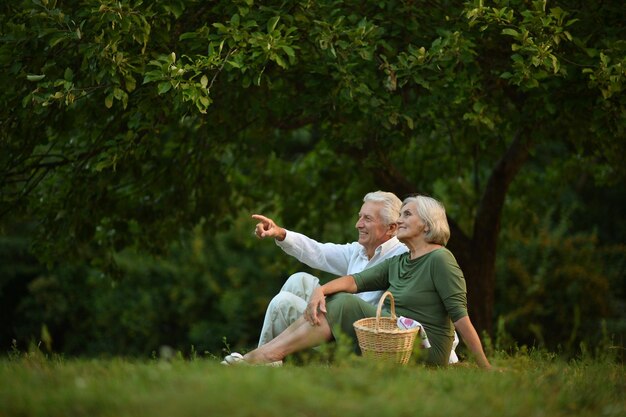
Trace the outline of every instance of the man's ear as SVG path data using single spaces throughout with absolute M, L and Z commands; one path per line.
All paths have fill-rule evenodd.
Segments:
M 388 232 L 389 232 L 391 236 L 395 236 L 397 231 L 397 223 L 393 223 L 389 225 L 388 226 Z

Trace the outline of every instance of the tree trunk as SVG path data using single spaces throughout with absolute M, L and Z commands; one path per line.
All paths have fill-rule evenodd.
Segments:
M 532 142 L 525 131 L 518 131 L 509 147 L 492 171 L 487 183 L 475 218 L 472 239 L 463 238 L 450 243 L 451 248 L 464 272 L 468 287 L 468 309 L 472 320 L 479 333 L 485 331 L 492 335 L 494 319 L 493 315 L 495 296 L 495 268 L 498 238 L 500 230 L 502 211 L 509 186 L 529 157 L 529 152 Z
M 448 218 L 451 231 L 451 238 L 447 246 L 455 256 L 464 274 L 468 289 L 468 308 L 471 320 L 479 333 L 486 332 L 492 335 L 494 319 L 493 315 L 495 296 L 495 268 L 498 238 L 502 211 L 507 191 L 511 183 L 529 157 L 529 150 L 532 144 L 528 135 L 521 131 L 516 134 L 509 147 L 492 171 L 484 190 L 474 222 L 473 234 L 470 238 L 453 219 Z M 419 191 L 396 171 L 392 163 L 382 172 L 376 172 L 377 185 L 386 190 L 392 191 L 400 197 Z

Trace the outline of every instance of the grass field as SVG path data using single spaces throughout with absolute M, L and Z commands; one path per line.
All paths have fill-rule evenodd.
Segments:
M 0 417 L 19 416 L 169 416 L 374 416 L 381 417 L 420 416 L 626 416 L 626 378 L 623 365 L 604 361 L 583 360 L 566 362 L 549 355 L 529 354 L 492 359 L 500 371 L 486 373 L 470 364 L 438 370 L 416 365 L 404 367 L 382 367 L 359 361 L 346 361 L 332 364 L 314 363 L 303 365 L 288 363 L 281 368 L 253 367 L 224 367 L 215 359 L 176 360 L 166 361 L 47 359 L 41 355 L 25 355 L 0 360 Z

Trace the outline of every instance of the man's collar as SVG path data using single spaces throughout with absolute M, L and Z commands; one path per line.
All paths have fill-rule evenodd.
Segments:
M 378 255 L 383 255 L 400 243 L 395 235 L 392 238 L 379 245 L 375 250 L 374 256 L 372 258 Z M 367 254 L 365 248 L 361 245 L 360 249 L 360 253 L 363 257 L 367 258 Z
M 379 253 L 383 255 L 387 253 L 387 252 L 395 247 L 400 243 L 397 237 L 393 236 L 392 238 L 382 244 L 377 248 L 375 253 L 377 254 Z

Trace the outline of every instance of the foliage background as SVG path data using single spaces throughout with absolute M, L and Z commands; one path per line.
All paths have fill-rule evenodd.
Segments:
M 34 1 L 0 5 L 1 36 L 0 223 L 0 347 L 41 342 L 49 349 L 73 355 L 150 355 L 165 344 L 183 351 L 218 352 L 226 342 L 234 347 L 253 347 L 267 303 L 290 273 L 304 269 L 272 243 L 253 240 L 251 212 L 269 214 L 283 225 L 323 241 L 353 241 L 353 218 L 365 193 L 374 189 L 431 194 L 445 202 L 454 232 L 450 244 L 468 278 L 471 312 L 479 328 L 490 334 L 501 348 L 512 349 L 521 344 L 536 345 L 569 354 L 594 346 L 608 334 L 623 353 L 626 329 L 624 188 L 626 40 L 622 2 L 496 1 L 283 2 L 166 0 L 154 4 L 140 1 Z

